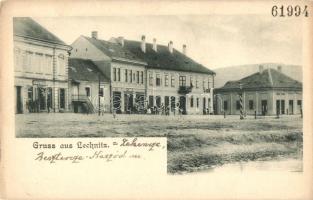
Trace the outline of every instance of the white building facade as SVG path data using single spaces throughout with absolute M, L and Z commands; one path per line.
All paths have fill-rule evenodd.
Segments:
M 71 48 L 52 34 L 38 24 L 30 18 L 14 18 L 14 63 L 15 85 L 15 91 L 16 113 L 41 112 L 59 112 L 68 111 L 69 104 L 68 97 L 68 53 Z M 34 30 L 31 32 L 28 30 Z

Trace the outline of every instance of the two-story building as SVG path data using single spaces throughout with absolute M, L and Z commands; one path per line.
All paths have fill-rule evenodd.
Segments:
M 259 72 L 253 74 L 237 81 L 229 81 L 222 87 L 214 90 L 216 110 L 216 114 L 240 114 L 241 105 L 240 100 L 240 94 L 242 97 L 242 108 L 244 113 L 248 115 L 255 115 L 253 114 L 261 115 L 300 114 L 302 107 L 302 83 L 299 82 L 289 77 L 282 73 L 282 69 L 279 65 L 276 70 L 271 68 L 264 69 L 264 66 L 259 66 Z
M 109 79 L 101 72 L 93 61 L 87 59 L 73 58 L 69 58 L 69 78 L 71 83 L 70 88 L 71 108 L 74 113 L 83 113 L 106 112 L 110 112 L 110 88 Z
M 14 68 L 16 113 L 37 112 L 56 112 L 67 111 L 69 103 L 68 98 L 68 53 L 71 49 L 71 47 L 67 45 L 57 37 L 43 27 L 32 19 L 27 17 L 15 17 L 13 20 L 14 46 Z
M 146 76 L 145 71 L 146 62 L 143 61 L 130 52 L 121 45 L 103 40 L 99 39 L 97 32 L 93 31 L 91 37 L 81 36 L 74 41 L 72 45 L 73 49 L 71 53 L 71 58 L 77 58 L 90 59 L 97 65 L 99 69 L 110 81 L 110 112 L 114 111 L 118 113 L 137 113 L 143 111 L 145 95 Z
M 91 59 L 98 67 L 110 80 L 110 98 L 111 111 L 115 110 L 118 113 L 145 113 L 149 109 L 168 111 L 176 112 L 180 112 L 184 114 L 200 114 L 213 112 L 213 98 L 214 79 L 215 73 L 207 68 L 196 62 L 186 55 L 186 46 L 184 45 L 182 53 L 173 48 L 173 44 L 171 41 L 168 47 L 161 45 L 157 45 L 155 38 L 153 43 L 146 43 L 145 36 L 142 36 L 141 41 L 134 41 L 126 40 L 122 37 L 112 38 L 108 41 L 98 39 L 98 33 L 93 31 L 91 37 L 81 36 L 72 43 L 73 49 L 71 53 L 71 58 L 76 58 Z
M 131 52 L 139 58 L 147 63 L 146 70 L 147 83 L 146 84 L 146 95 L 149 108 L 161 108 L 165 107 L 172 112 L 180 112 L 184 114 L 207 114 L 213 112 L 213 97 L 214 79 L 215 73 L 209 69 L 198 63 L 186 55 L 186 45 L 183 45 L 182 52 L 175 49 L 171 40 L 167 46 L 157 44 L 156 39 L 153 39 L 153 43 L 147 43 L 145 36 L 142 36 L 141 41 L 135 41 L 111 38 L 110 41 L 118 43 Z

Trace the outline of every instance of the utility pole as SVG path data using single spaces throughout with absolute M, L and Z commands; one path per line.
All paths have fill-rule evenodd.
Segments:
M 100 105 L 100 74 L 98 71 L 98 80 L 99 82 L 98 87 L 99 85 L 98 90 L 98 116 L 100 116 L 100 108 L 101 110 Z
M 240 120 L 243 120 L 244 119 L 243 112 L 243 104 L 242 93 L 243 95 L 242 90 L 242 84 L 241 83 L 239 84 L 240 90 L 239 94 L 240 108 Z

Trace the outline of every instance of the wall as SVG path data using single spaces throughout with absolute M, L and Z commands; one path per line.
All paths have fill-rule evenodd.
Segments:
M 52 44 L 31 39 L 14 36 L 14 64 L 15 82 L 15 86 L 21 86 L 22 90 L 23 112 L 26 113 L 28 112 L 26 105 L 28 98 L 28 88 L 33 87 L 34 91 L 36 87 L 46 88 L 52 88 L 52 103 L 53 111 L 58 112 L 60 109 L 59 100 L 59 92 L 60 88 L 65 89 L 65 110 L 68 110 L 68 50 L 71 49 L 67 46 Z M 34 98 L 31 100 L 35 100 L 35 96 Z
M 87 40 L 84 36 L 81 36 L 75 40 L 72 44 L 71 58 L 76 58 L 89 59 L 94 61 L 107 60 L 111 60 L 111 59 L 96 47 Z
M 81 95 L 86 96 L 86 89 L 84 88 L 89 87 L 90 89 L 90 94 L 91 94 L 89 99 L 93 105 L 96 111 L 97 109 L 98 111 L 99 100 L 98 96 L 99 92 L 99 82 L 97 81 L 79 81 L 79 83 L 78 85 L 74 84 L 71 84 L 71 95 Z M 101 82 L 100 83 L 100 88 L 103 88 L 104 93 L 104 97 L 100 97 L 100 104 L 105 108 L 105 112 L 109 112 L 110 110 L 110 92 L 109 83 Z M 72 109 L 73 111 L 73 107 L 72 105 Z M 75 88 L 76 86 L 76 90 Z
M 284 114 L 300 114 L 300 109 L 297 104 L 297 100 L 302 100 L 302 91 L 293 91 L 271 90 L 265 91 L 245 91 L 242 93 L 243 97 L 243 103 L 244 107 L 243 108 L 245 114 L 250 115 L 254 115 L 256 110 L 256 115 L 262 115 L 262 100 L 267 100 L 267 111 L 266 115 L 276 115 L 277 110 L 276 100 L 285 100 L 285 105 Z M 228 115 L 233 114 L 239 115 L 241 110 L 236 108 L 236 101 L 239 101 L 239 96 L 238 92 L 219 92 L 215 96 L 215 100 L 217 104 L 217 114 L 223 114 L 224 112 Z M 293 100 L 293 106 L 294 112 L 289 112 L 289 100 Z M 228 105 L 228 109 L 224 110 L 224 101 L 227 101 Z M 250 110 L 249 104 L 249 100 L 253 100 L 253 106 Z
M 206 102 L 205 104 L 206 108 L 209 108 L 211 113 L 213 106 L 212 94 L 213 80 L 213 76 L 211 75 L 197 73 L 174 71 L 169 70 L 147 69 L 147 96 L 154 96 L 154 105 L 156 105 L 156 100 L 155 96 L 161 96 L 161 103 L 165 103 L 165 96 L 174 97 L 176 102 L 179 102 L 179 96 L 185 96 L 178 93 L 179 87 L 179 76 L 186 76 L 186 86 L 190 86 L 191 78 L 192 76 L 192 86 L 193 84 L 192 92 L 186 95 L 186 106 L 187 114 L 203 114 L 203 99 L 204 97 Z M 156 80 L 157 74 L 159 75 L 161 82 L 160 86 L 156 86 Z M 192 108 L 190 104 L 191 98 L 195 99 Z M 168 84 L 167 86 L 165 78 L 168 74 Z M 199 98 L 199 107 L 197 107 L 197 98 Z M 172 85 L 172 76 L 174 80 Z M 152 79 L 150 78 L 152 75 Z

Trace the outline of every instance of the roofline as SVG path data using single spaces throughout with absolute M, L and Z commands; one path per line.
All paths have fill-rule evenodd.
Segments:
M 147 66 L 148 71 L 149 69 L 156 70 L 160 70 L 171 71 L 175 71 L 184 72 L 193 73 L 202 74 L 211 75 L 215 76 L 216 74 L 217 73 L 202 72 L 189 71 L 185 70 L 180 70 L 166 69 L 161 68 L 157 67 L 155 67 Z
M 125 58 L 115 57 L 113 56 L 111 57 L 112 61 L 117 61 L 129 63 L 139 64 L 140 65 L 146 66 L 149 65 L 145 62 L 138 61 L 126 59 Z
M 38 41 L 43 42 L 55 44 L 64 46 L 69 47 L 72 49 L 72 48 L 71 46 L 66 44 L 65 44 L 62 40 L 63 44 L 62 43 L 54 42 L 53 41 L 40 39 L 28 36 L 16 34 L 13 35 L 19 37 L 27 38 Z
M 118 61 L 129 63 L 141 64 L 142 65 L 147 65 L 147 63 L 146 62 L 142 62 L 137 60 L 132 60 L 119 57 L 115 57 L 113 56 L 107 55 L 99 48 L 87 39 L 92 39 L 92 38 L 87 36 L 81 35 L 79 35 L 85 38 L 90 43 L 98 49 L 104 54 L 109 57 L 113 60 Z M 95 39 L 98 40 L 100 41 L 100 39 Z M 108 41 L 102 40 L 106 42 Z M 75 42 L 74 40 L 73 44 Z M 113 42 L 112 44 L 114 44 Z
M 274 90 L 286 90 L 297 91 L 301 91 L 303 90 L 302 86 L 301 88 L 297 87 L 296 88 L 288 87 L 261 87 L 257 88 L 242 88 L 242 91 L 257 91 Z M 218 92 L 233 92 L 237 91 L 235 92 L 241 91 L 240 88 L 215 88 L 215 91 Z

